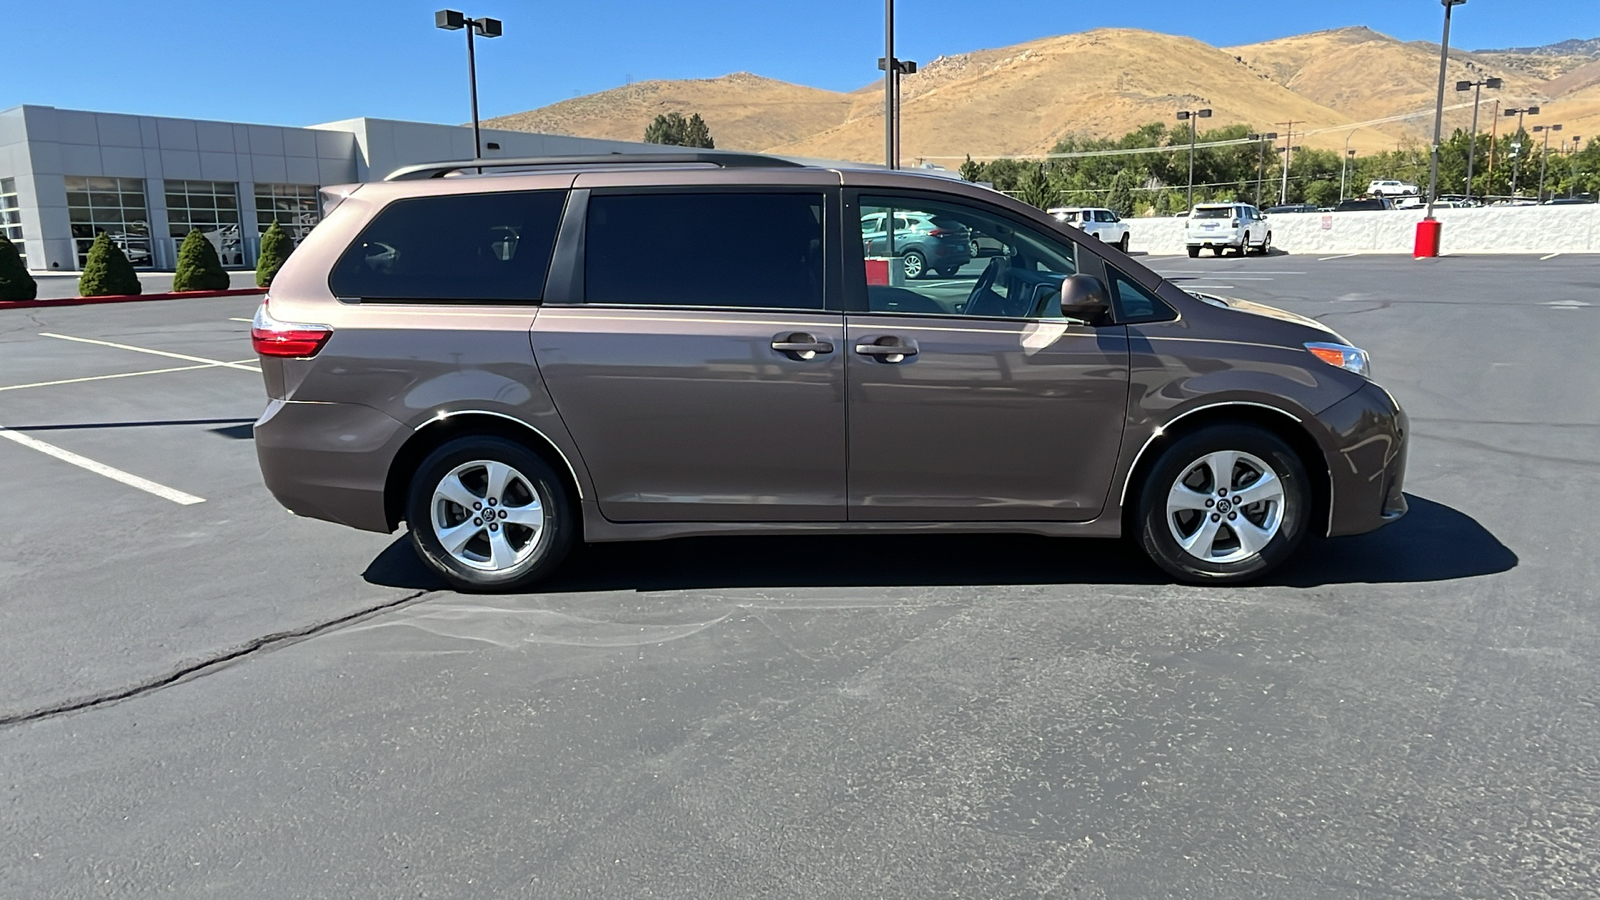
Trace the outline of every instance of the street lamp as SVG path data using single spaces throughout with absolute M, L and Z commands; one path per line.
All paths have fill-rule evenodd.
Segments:
M 474 34 L 489 38 L 502 36 L 502 22 L 493 18 L 468 18 L 460 11 L 446 9 L 436 11 L 436 27 L 445 30 L 466 30 L 468 55 L 472 121 L 475 160 L 482 158 L 475 64 Z
M 1265 154 L 1266 147 L 1278 137 L 1277 133 L 1254 133 L 1247 136 L 1249 140 L 1260 142 L 1259 155 L 1258 176 L 1255 194 L 1255 205 L 1260 208 L 1261 202 L 1262 185 L 1264 180 Z
M 887 76 L 892 78 L 893 108 L 890 138 L 890 168 L 899 168 L 901 145 L 901 131 L 900 124 L 901 100 L 900 77 L 917 73 L 918 64 L 914 61 L 897 59 L 894 71 Z M 886 66 L 884 58 L 878 58 L 878 70 L 885 70 Z
M 1191 122 L 1191 140 L 1189 156 L 1188 197 L 1188 207 L 1192 210 L 1194 205 L 1193 200 L 1194 172 L 1195 147 L 1197 130 L 1196 119 L 1212 117 L 1213 111 L 1209 108 L 1200 110 L 1184 111 L 1179 111 L 1176 116 L 1177 120 Z
M 1356 150 L 1346 149 L 1341 174 L 1341 192 L 1340 197 L 1341 201 L 1345 199 L 1348 169 L 1349 160 L 1356 155 Z
M 1561 123 L 1547 126 L 1534 126 L 1535 133 L 1543 131 L 1545 136 L 1543 150 L 1541 157 L 1541 168 L 1539 188 L 1536 201 L 1542 202 L 1548 163 L 1549 140 L 1551 132 L 1559 132 L 1564 127 Z
M 1457 81 L 1456 92 L 1474 91 L 1475 95 L 1473 106 L 1473 119 L 1466 188 L 1466 197 L 1469 202 L 1472 196 L 1472 192 L 1479 110 L 1481 103 L 1481 88 L 1486 87 L 1493 89 L 1500 89 L 1504 82 L 1499 78 L 1489 78 L 1475 81 Z
M 1520 169 L 1520 160 L 1521 138 L 1523 131 L 1523 115 L 1540 115 L 1540 106 L 1529 106 L 1524 108 L 1506 109 L 1503 114 L 1507 117 L 1516 116 L 1518 120 L 1517 132 L 1513 138 L 1512 145 L 1513 176 L 1511 184 L 1511 192 L 1514 199 L 1518 194 L 1518 189 Z

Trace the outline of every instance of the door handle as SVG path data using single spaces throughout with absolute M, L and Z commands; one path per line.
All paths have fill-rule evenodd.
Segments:
M 771 344 L 772 349 L 781 352 L 791 354 L 802 360 L 811 360 L 819 354 L 833 353 L 834 345 L 826 341 L 822 341 L 807 333 L 786 333 L 775 336 Z
M 918 355 L 918 349 L 914 343 L 903 341 L 897 337 L 887 336 L 870 343 L 857 343 L 854 348 L 857 354 L 876 358 L 885 363 L 897 363 Z

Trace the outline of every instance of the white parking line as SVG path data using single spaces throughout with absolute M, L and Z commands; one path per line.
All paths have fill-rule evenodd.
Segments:
M 174 489 L 95 461 L 50 444 L 0 426 L 0 437 L 121 483 L 181 505 L 191 505 L 205 502 L 203 498 Z
M 14 385 L 0 386 L 0 392 L 97 381 L 149 375 L 191 371 L 219 367 L 224 364 L 207 363 L 187 366 L 102 375 Z
M 1350 254 L 1345 254 L 1321 258 L 1317 261 L 1327 261 L 1350 258 L 1360 255 L 1356 253 L 1348 253 Z
M 1558 257 L 1562 253 L 1556 252 L 1540 258 L 1540 261 L 1546 261 Z
M 257 373 L 261 372 L 259 367 L 172 352 L 139 347 L 118 343 L 51 333 L 41 333 L 41 336 L 149 354 L 216 366 L 232 368 Z

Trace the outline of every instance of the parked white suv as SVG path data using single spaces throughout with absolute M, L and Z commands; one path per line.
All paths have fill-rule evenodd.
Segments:
M 1242 203 L 1209 203 L 1196 205 L 1190 212 L 1186 226 L 1186 242 L 1188 255 L 1192 258 L 1197 257 L 1202 249 L 1210 248 L 1217 257 L 1230 249 L 1241 255 L 1256 251 L 1265 256 L 1270 250 L 1272 234 L 1266 217 L 1253 205 Z
M 1102 208 L 1090 208 L 1056 207 L 1046 211 L 1060 221 L 1073 225 L 1103 241 L 1115 245 L 1124 253 L 1128 252 L 1130 227 L 1113 210 Z
M 1367 195 L 1394 197 L 1420 194 L 1420 190 L 1417 185 L 1406 183 L 1396 180 L 1374 180 L 1369 183 Z

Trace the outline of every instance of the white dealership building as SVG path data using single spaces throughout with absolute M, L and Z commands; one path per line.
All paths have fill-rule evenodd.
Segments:
M 200 229 L 216 246 L 226 266 L 253 266 L 260 234 L 275 220 L 298 239 L 319 219 L 317 192 L 323 186 L 382 178 L 397 168 L 416 163 L 473 158 L 472 132 L 469 127 L 361 118 L 304 127 L 288 127 L 118 114 L 25 105 L 0 110 L 0 230 L 18 246 L 30 270 L 63 272 L 78 270 L 97 233 L 106 231 L 138 268 L 170 269 L 176 262 L 176 246 L 191 229 Z M 485 129 L 485 157 L 519 157 L 670 150 L 659 145 Z

